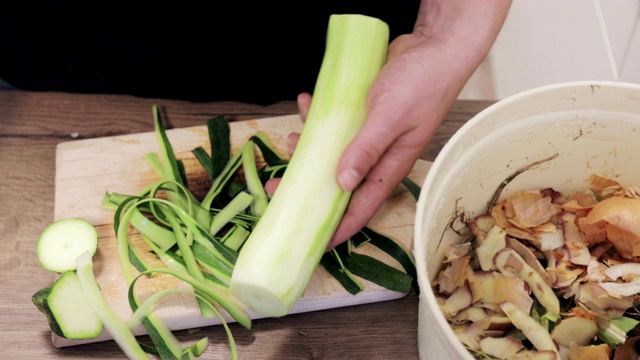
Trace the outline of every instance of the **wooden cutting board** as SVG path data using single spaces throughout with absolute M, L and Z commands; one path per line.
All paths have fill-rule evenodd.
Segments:
M 72 141 L 59 144 L 56 150 L 55 201 L 55 219 L 78 217 L 84 218 L 96 226 L 99 236 L 98 251 L 94 258 L 94 269 L 97 280 L 110 306 L 125 320 L 129 318 L 131 313 L 127 299 L 127 285 L 123 277 L 116 247 L 116 241 L 113 229 L 113 211 L 101 208 L 100 204 L 106 191 L 134 195 L 139 194 L 146 186 L 160 180 L 144 159 L 144 154 L 159 151 L 153 132 L 145 133 Z M 354 296 L 345 291 L 338 282 L 319 265 L 305 293 L 290 313 L 299 313 L 397 299 L 407 294 L 390 291 L 364 280 L 365 290 Z M 401 242 L 407 249 L 411 249 L 416 201 L 403 186 L 398 186 L 370 223 L 370 227 Z M 183 160 L 190 186 L 196 195 L 203 195 L 209 187 L 208 178 L 191 152 L 198 145 L 209 151 L 207 127 L 203 126 L 167 130 L 167 134 L 178 159 Z M 287 154 L 287 137 L 289 133 L 302 131 L 302 124 L 297 114 L 278 117 L 234 122 L 230 123 L 233 153 L 253 135 L 259 131 L 266 133 L 281 154 Z M 201 318 L 195 298 L 177 293 L 164 300 L 158 312 L 172 329 L 177 330 L 220 324 L 220 319 Z M 144 297 L 162 288 L 186 286 L 171 278 L 160 276 L 143 282 L 137 291 Z M 112 339 L 106 331 L 99 337 L 91 340 L 73 341 L 53 335 L 53 345 L 60 347 Z M 409 177 L 421 185 L 431 163 L 419 159 Z M 364 245 L 356 251 L 374 256 L 388 264 L 401 269 L 398 264 L 376 248 Z M 132 233 L 132 240 L 139 246 L 144 246 L 143 242 Z M 136 334 L 144 334 L 144 328 L 134 328 Z M 226 322 L 234 320 L 224 313 Z M 258 314 L 251 313 L 253 319 L 261 318 Z M 257 151 L 258 163 L 262 161 Z

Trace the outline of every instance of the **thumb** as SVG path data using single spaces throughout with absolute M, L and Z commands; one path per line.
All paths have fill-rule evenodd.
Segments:
M 373 167 L 374 167 L 391 144 L 395 136 L 389 134 L 388 129 L 380 124 L 373 117 L 368 117 L 359 132 L 344 150 L 338 166 L 337 182 L 344 191 L 352 191 L 356 189 Z

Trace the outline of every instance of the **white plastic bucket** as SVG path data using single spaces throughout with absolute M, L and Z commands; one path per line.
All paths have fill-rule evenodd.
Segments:
M 465 226 L 459 221 L 451 221 L 463 212 L 468 218 L 486 212 L 487 206 L 499 184 L 519 169 L 537 161 L 557 155 L 553 160 L 546 161 L 518 176 L 506 186 L 501 195 L 506 196 L 516 190 L 551 187 L 561 191 L 583 190 L 587 187 L 589 175 L 595 173 L 612 178 L 624 184 L 640 184 L 640 85 L 614 82 L 584 82 L 580 81 L 541 87 L 518 94 L 498 102 L 481 112 L 462 127 L 443 148 L 427 174 L 417 206 L 415 226 L 414 251 L 421 291 L 419 309 L 419 351 L 421 359 L 473 359 L 456 337 L 438 307 L 430 282 L 437 276 L 444 258 L 443 252 L 448 244 L 462 242 L 462 238 L 451 229 Z

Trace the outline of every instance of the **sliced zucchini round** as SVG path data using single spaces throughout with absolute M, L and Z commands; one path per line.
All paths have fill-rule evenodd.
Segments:
M 37 255 L 40 263 L 45 269 L 60 273 L 67 271 L 76 269 L 76 258 L 87 250 L 92 256 L 96 253 L 98 244 L 98 235 L 96 230 L 92 224 L 84 219 L 76 218 L 68 218 L 52 222 L 42 233 L 37 244 Z
M 63 336 L 70 339 L 87 339 L 94 338 L 100 335 L 103 329 L 103 324 L 87 298 L 86 292 L 83 287 L 74 271 L 67 271 L 54 283 L 48 296 L 47 301 L 51 313 L 55 319 Z

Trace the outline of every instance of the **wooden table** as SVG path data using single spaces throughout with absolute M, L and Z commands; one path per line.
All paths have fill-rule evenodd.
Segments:
M 0 94 L 0 240 L 3 247 L 0 251 L 0 348 L 4 359 L 51 359 L 64 358 L 87 359 L 120 359 L 125 358 L 118 346 L 112 341 L 59 349 L 52 346 L 49 329 L 44 317 L 31 302 L 31 297 L 38 289 L 50 285 L 54 276 L 40 267 L 35 252 L 36 241 L 42 230 L 53 220 L 54 204 L 55 151 L 57 143 L 65 141 L 153 131 L 151 105 L 157 104 L 165 108 L 171 128 L 203 125 L 208 118 L 224 114 L 231 122 L 297 113 L 296 104 L 290 100 L 265 107 L 249 104 L 226 102 L 203 103 L 113 95 L 94 95 L 4 90 Z M 399 300 L 293 315 L 278 319 L 255 320 L 249 332 L 237 324 L 231 325 L 241 359 L 418 359 L 417 336 L 418 297 L 412 293 Z M 431 144 L 422 155 L 424 159 L 433 161 L 441 147 L 459 127 L 491 102 L 457 101 Z M 179 338 L 187 341 L 209 335 L 210 346 L 202 359 L 230 359 L 226 334 L 218 327 L 200 329 L 196 334 L 186 331 L 178 332 Z

